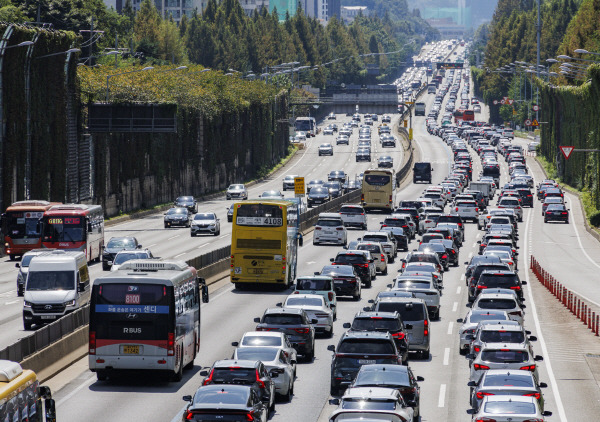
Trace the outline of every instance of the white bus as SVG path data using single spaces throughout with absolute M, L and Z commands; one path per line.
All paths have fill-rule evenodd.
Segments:
M 296 131 L 301 131 L 305 132 L 307 137 L 314 137 L 318 133 L 317 128 L 316 119 L 313 117 L 297 117 L 295 123 Z

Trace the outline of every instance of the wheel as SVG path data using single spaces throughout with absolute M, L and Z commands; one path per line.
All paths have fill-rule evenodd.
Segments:
M 339 388 L 340 387 L 336 387 L 332 386 L 330 388 L 330 395 L 333 396 L 338 396 L 342 393 L 341 392 Z
M 283 399 L 288 402 L 292 401 L 291 400 L 291 397 L 293 393 L 293 385 L 291 381 L 290 384 L 288 386 L 288 390 L 286 394 L 284 396 L 283 394 Z
M 365 283 L 365 287 L 367 288 L 371 288 L 372 284 L 372 280 L 370 277 Z
M 354 301 L 360 301 L 361 297 L 361 293 L 360 292 L 356 295 L 354 295 L 352 296 Z
M 363 224 L 362 227 L 363 230 L 367 230 L 367 224 Z
M 16 255 L 14 254 L 10 254 L 9 257 L 10 261 L 15 261 L 16 259 Z
M 388 270 L 387 265 L 384 270 L 381 274 L 383 275 L 387 275 L 388 274 Z
M 32 329 L 32 326 L 33 324 L 29 322 L 23 321 L 24 329 L 26 331 L 28 331 Z
M 100 381 L 105 381 L 107 379 L 107 375 L 106 372 L 102 371 L 98 371 L 96 372 L 97 380 Z
M 430 358 L 430 350 L 425 350 L 427 351 L 421 351 L 420 354 L 421 359 L 425 360 Z
M 196 235 L 195 233 L 191 232 L 190 231 L 190 236 L 193 237 L 197 236 Z
M 319 243 L 313 240 L 313 245 L 315 246 L 319 245 Z
M 463 356 L 467 354 L 467 349 L 466 349 L 459 347 L 459 354 Z
M 332 338 L 334 334 L 333 326 L 331 326 L 331 328 L 329 332 L 328 331 L 327 336 L 328 338 Z
M 180 359 L 179 370 L 173 374 L 172 379 L 173 382 L 179 382 L 182 380 L 183 376 L 183 357 L 182 355 Z
M 219 236 L 220 234 L 220 228 L 215 232 L 215 236 Z
M 164 224 L 164 228 L 168 228 L 169 226 L 166 224 Z
M 312 362 L 314 358 L 314 343 L 311 352 L 306 354 L 305 356 L 305 360 L 308 362 Z
M 544 223 L 547 223 L 548 221 L 545 217 L 544 219 Z

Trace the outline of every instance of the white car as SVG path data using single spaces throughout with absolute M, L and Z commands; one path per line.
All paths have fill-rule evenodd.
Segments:
M 517 216 L 519 222 L 523 222 L 523 210 L 518 198 L 514 197 L 501 197 L 498 203 L 498 208 L 504 208 L 513 209 Z
M 334 132 L 333 128 L 328 126 L 329 127 L 324 128 L 323 131 L 323 135 L 333 135 L 334 133 Z
M 340 406 L 330 415 L 329 422 L 348 421 L 363 421 L 367 422 L 376 421 L 397 422 L 414 421 L 414 409 L 406 404 L 401 393 L 398 389 L 375 387 L 355 387 L 353 388 L 348 388 L 341 399 L 334 399 L 330 400 L 330 404 L 335 404 Z
M 333 329 L 334 313 L 324 300 L 323 296 L 314 294 L 290 294 L 282 306 L 286 308 L 296 308 L 303 309 L 306 313 L 309 319 L 315 319 L 319 322 L 312 324 L 314 327 L 316 332 L 325 333 L 330 339 L 333 335 Z
M 344 246 L 347 244 L 347 231 L 341 215 L 338 213 L 320 213 L 313 234 L 313 245 L 318 245 L 322 243 L 332 243 Z
M 333 155 L 333 148 L 331 144 L 329 143 L 323 143 L 325 144 L 321 144 L 318 148 L 318 154 L 319 156 L 324 155 Z
M 471 307 L 473 311 L 477 310 L 490 311 L 505 311 L 508 315 L 510 319 L 518 322 L 523 326 L 524 315 L 525 311 L 524 310 L 525 305 L 521 304 L 518 298 L 515 294 L 486 292 L 484 289 L 476 298 Z
M 537 399 L 533 396 L 503 395 L 490 395 L 484 397 L 482 402 L 478 409 L 471 409 L 467 410 L 468 414 L 472 415 L 472 421 L 485 421 L 489 420 L 506 421 L 537 421 L 542 422 L 546 421 L 546 416 L 551 416 L 553 412 L 541 410 Z
M 220 235 L 220 220 L 215 213 L 199 213 L 194 215 L 194 217 L 190 225 L 190 232 L 191 238 L 201 233 L 205 233 L 212 234 L 216 236 Z
M 273 331 L 249 331 L 244 334 L 239 342 L 231 342 L 232 346 L 237 347 L 265 347 L 282 348 L 288 355 L 291 361 L 298 361 L 296 349 L 292 347 L 287 335 L 285 333 Z
M 118 252 L 113 259 L 110 271 L 118 271 L 122 264 L 130 260 L 136 259 L 150 259 L 154 258 L 152 254 L 148 249 L 144 250 L 138 249 L 134 249 L 130 250 L 123 250 Z
M 291 400 L 294 388 L 295 374 L 295 361 L 292 361 L 283 348 L 269 347 L 239 347 L 234 350 L 232 359 L 239 360 L 261 361 L 264 364 L 275 384 L 275 392 L 287 401 Z
M 228 188 L 226 192 L 226 196 L 227 200 L 230 200 L 235 198 L 244 200 L 248 199 L 248 192 L 246 188 L 243 184 L 233 184 L 228 187 Z
M 364 230 L 368 229 L 367 228 L 367 220 L 365 211 L 363 207 L 359 205 L 349 204 L 343 204 L 340 209 L 340 214 L 344 224 L 344 226 L 349 227 L 349 226 L 358 227 Z
M 474 222 L 479 220 L 479 208 L 476 202 L 477 201 L 461 200 L 456 202 L 456 203 L 453 207 L 452 213 L 460 215 L 462 217 L 463 221 L 470 220 Z

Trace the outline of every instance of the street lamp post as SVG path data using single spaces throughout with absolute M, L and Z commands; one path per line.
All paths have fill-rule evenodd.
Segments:
M 109 75 L 106 76 L 106 101 L 108 104 L 109 96 L 109 82 L 110 78 L 117 76 L 145 71 L 154 69 L 154 67 L 152 66 L 148 66 L 141 69 L 125 72 Z

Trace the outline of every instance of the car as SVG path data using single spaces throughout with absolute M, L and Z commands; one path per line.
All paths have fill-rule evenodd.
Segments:
M 332 112 L 328 114 L 328 120 L 336 120 L 336 116 L 335 113 Z
M 246 188 L 243 184 L 233 184 L 228 187 L 228 188 L 226 192 L 226 199 L 229 200 L 236 198 L 236 199 L 240 199 L 244 200 L 248 199 L 248 192 Z
M 197 203 L 194 197 L 192 196 L 179 196 L 174 202 L 174 207 L 185 207 L 192 213 L 196 213 L 198 212 L 198 208 Z
M 414 420 L 418 421 L 420 413 L 420 387 L 418 383 L 426 380 L 421 376 L 415 376 L 409 366 L 399 365 L 371 364 L 367 365 L 362 365 L 354 381 L 348 388 L 365 387 L 369 387 L 392 388 L 398 390 L 402 395 L 406 403 L 414 409 Z
M 334 265 L 324 266 L 321 272 L 315 272 L 314 275 L 319 276 L 327 276 L 333 279 L 336 296 L 350 296 L 355 300 L 360 300 L 361 296 L 361 279 L 352 265 L 334 263 Z M 364 260 L 368 262 L 366 254 L 362 254 Z
M 112 271 L 117 271 L 121 266 L 121 265 L 130 260 L 137 259 L 153 259 L 154 257 L 149 249 L 135 249 L 129 250 L 125 249 L 118 252 L 115 256 L 110 269 Z
M 318 155 L 320 156 L 325 155 L 329 155 L 333 156 L 333 148 L 331 144 L 329 143 L 322 143 L 318 148 Z
M 331 364 L 330 393 L 333 396 L 339 396 L 354 380 L 361 366 L 367 364 L 389 364 L 402 365 L 402 356 L 398 350 L 395 342 L 392 336 L 389 332 L 358 332 L 346 331 L 341 337 L 337 346 L 333 345 L 329 345 L 326 349 L 333 352 Z
M 240 341 L 231 343 L 232 346 L 237 347 L 243 346 L 246 347 L 269 347 L 282 348 L 289 355 L 291 360 L 297 361 L 297 354 L 296 350 L 291 343 L 288 336 L 284 333 L 272 331 L 265 332 L 263 331 L 250 331 L 244 333 Z
M 191 237 L 194 237 L 201 233 L 207 233 L 216 236 L 220 235 L 220 220 L 215 213 L 209 212 L 211 213 L 199 213 L 195 215 L 191 222 L 190 229 L 190 233 Z
M 342 170 L 334 170 L 329 173 L 327 177 L 329 182 L 330 181 L 337 181 L 341 183 L 345 182 L 346 181 L 348 177 L 344 171 Z
M 402 227 L 386 226 L 382 225 L 379 231 L 385 231 L 389 232 L 392 238 L 394 239 L 398 249 L 402 249 L 404 251 L 408 251 L 409 247 L 409 238 Z
M 282 189 L 285 193 L 286 190 L 294 190 L 295 188 L 295 178 L 299 176 L 296 175 L 287 175 L 283 178 L 282 183 Z
M 382 156 L 378 158 L 377 163 L 378 167 L 383 168 L 393 168 L 393 160 L 391 156 Z
M 523 324 L 524 316 L 524 311 L 525 305 L 521 303 L 516 294 L 512 293 L 496 293 L 492 291 L 488 292 L 480 293 L 473 303 L 469 303 L 466 305 L 472 308 L 472 310 L 497 311 L 501 310 L 506 312 L 508 314 L 509 318 Z
M 532 354 L 530 346 L 526 344 L 500 343 L 483 343 L 480 353 L 474 355 L 470 354 L 466 357 L 472 360 L 469 379 L 468 380 L 478 384 L 485 371 L 492 369 L 503 369 L 526 370 L 532 372 L 536 378 L 538 377 L 537 362 L 543 360 L 542 356 Z M 475 385 L 470 385 L 473 390 Z
M 307 200 L 307 204 L 309 208 L 315 205 L 323 204 L 331 200 L 331 195 L 328 188 L 321 186 L 312 187 L 308 193 Z
M 334 130 L 332 126 L 328 126 L 323 129 L 323 135 L 332 135 L 334 134 Z
M 356 251 L 360 251 L 367 252 L 373 260 L 376 271 L 384 275 L 388 275 L 388 256 L 385 251 L 384 247 L 381 243 L 376 241 L 371 243 L 370 241 L 364 242 L 359 240 L 355 248 Z M 371 287 L 371 282 L 366 283 L 366 287 Z M 347 252 L 351 252 L 350 250 Z
M 283 349 L 268 347 L 239 347 L 234 350 L 232 359 L 236 361 L 242 360 L 259 361 L 264 365 L 275 385 L 275 393 L 285 401 L 289 402 L 293 393 L 295 377 L 295 362 L 290 359 Z
M 459 267 L 459 250 L 457 245 L 454 239 L 432 239 L 429 243 L 438 243 L 442 244 L 445 248 L 448 256 L 449 262 L 452 266 Z
M 317 333 L 325 334 L 329 338 L 333 337 L 333 323 L 334 319 L 333 315 L 333 311 L 327 304 L 321 295 L 309 294 L 292 294 L 288 296 L 283 304 L 283 307 L 288 308 L 294 308 L 303 309 L 306 313 L 312 325 Z
M 321 213 L 318 217 L 313 234 L 313 245 L 319 245 L 323 243 L 332 243 L 344 246 L 347 244 L 347 232 L 340 214 L 338 213 Z M 313 188 L 313 190 L 318 189 L 328 189 L 326 188 Z
M 389 232 L 383 231 L 368 231 L 360 238 L 358 238 L 359 241 L 364 242 L 378 242 L 382 245 L 384 250 L 388 257 L 388 262 L 393 263 L 397 254 L 397 246 L 394 239 Z
M 522 286 L 528 282 L 524 281 L 521 281 L 517 272 L 512 270 L 504 270 L 492 269 L 484 267 L 478 278 L 474 288 L 474 299 L 481 293 L 484 293 L 491 289 L 495 288 L 508 289 L 515 293 L 520 300 L 523 301 L 524 297 Z
M 480 352 L 481 348 L 484 343 L 516 343 L 527 344 L 538 339 L 534 336 L 529 336 L 530 332 L 524 329 L 517 321 L 510 320 L 504 321 L 482 321 L 477 325 L 473 334 L 468 335 L 471 339 L 469 353 L 476 354 Z
M 191 223 L 191 219 L 192 215 L 187 208 L 181 207 L 176 208 L 170 208 L 164 215 L 164 228 L 170 228 L 168 227 L 178 226 L 189 227 Z
M 298 131 L 297 133 L 296 131 L 296 137 L 299 142 L 304 142 L 307 140 L 307 136 L 306 132 L 302 131 Z
M 216 361 L 209 370 L 200 371 L 200 375 L 205 377 L 201 386 L 208 386 L 215 385 L 223 387 L 234 383 L 248 386 L 255 392 L 266 407 L 272 412 L 275 408 L 275 384 L 269 372 L 264 364 L 258 360 L 246 360 L 227 359 Z M 276 373 L 279 371 L 274 371 L 271 373 Z
M 395 148 L 396 146 L 396 139 L 394 136 L 390 135 L 383 135 L 381 138 L 381 146 L 384 147 L 390 147 Z
M 345 144 L 345 145 L 349 145 L 349 138 L 347 135 L 343 134 L 340 133 L 336 139 L 336 145 Z
M 114 258 L 119 251 L 127 249 L 129 250 L 134 249 L 141 249 L 142 245 L 138 242 L 137 238 L 130 236 L 125 237 L 112 237 L 102 249 L 102 269 L 106 271 L 110 270 Z M 187 217 L 189 211 L 185 208 L 179 208 L 183 214 Z
M 553 412 L 547 411 L 542 411 L 535 397 L 531 396 L 497 395 L 492 396 L 485 396 L 482 401 L 478 409 L 471 409 L 467 410 L 468 414 L 472 415 L 472 421 L 504 420 L 519 421 L 533 421 L 544 422 L 547 416 L 551 416 Z
M 470 310 L 467 314 L 464 319 L 462 318 L 457 319 L 457 322 L 462 324 L 459 330 L 459 353 L 463 355 L 467 354 L 470 349 L 470 347 L 477 325 L 483 321 L 507 321 L 510 319 L 508 313 L 503 310 Z
M 15 267 L 19 269 L 17 276 L 17 296 L 21 298 L 24 294 L 24 288 L 28 273 L 29 265 L 33 257 L 34 257 L 46 252 L 52 251 L 54 249 L 46 248 L 41 249 L 34 249 L 27 252 L 22 256 L 20 263 L 16 263 Z
M 226 208 L 227 212 L 227 220 L 228 222 L 232 222 L 233 221 L 233 217 L 235 206 L 235 204 L 231 204 L 230 206 Z
M 235 384 L 217 384 L 199 387 L 194 396 L 188 395 L 182 397 L 188 403 L 183 412 L 182 418 L 182 422 L 193 420 L 201 420 L 197 418 L 209 418 L 209 420 L 218 420 L 224 417 L 224 413 L 231 415 L 228 420 L 233 421 L 248 421 L 246 415 L 251 415 L 253 421 L 260 422 L 267 422 L 269 411 L 268 407 L 263 402 L 259 393 L 251 386 Z
M 440 316 L 440 297 L 441 295 L 440 288 L 434 281 L 432 275 L 425 275 L 421 276 L 415 275 L 399 275 L 393 282 L 391 289 L 395 291 L 400 290 L 414 293 L 414 297 L 421 298 L 426 303 L 429 315 L 434 320 L 439 320 Z
M 444 271 L 448 271 L 450 262 L 448 253 L 446 248 L 443 244 L 439 243 L 431 243 L 422 243 L 416 251 L 428 253 L 436 253 L 440 260 L 442 267 Z
M 352 323 L 344 323 L 343 327 L 351 331 L 374 332 L 390 332 L 396 344 L 397 348 L 402 355 L 402 363 L 406 366 L 408 359 L 408 335 L 404 326 L 401 316 L 398 312 L 382 312 L 360 311 L 354 317 Z M 413 328 L 410 325 L 406 328 Z
M 262 317 L 253 319 L 257 324 L 255 331 L 280 332 L 286 334 L 289 341 L 298 354 L 302 354 L 309 363 L 314 358 L 315 346 L 315 330 L 312 324 L 314 323 L 308 316 L 304 310 L 296 308 L 275 307 L 266 309 Z
M 334 282 L 332 278 L 327 276 L 300 276 L 296 278 L 295 288 L 293 294 L 314 294 L 321 295 L 324 299 L 327 305 L 333 312 L 334 320 L 337 318 L 337 297 L 334 286 Z
M 471 405 L 475 410 L 479 408 L 485 396 L 495 396 L 499 395 L 516 396 L 528 396 L 536 398 L 541 409 L 544 410 L 544 401 L 542 389 L 547 387 L 546 383 L 539 383 L 530 370 L 515 370 L 497 369 L 486 371 L 478 383 L 470 383 L 474 389 L 471 398 Z
M 369 148 L 367 148 L 361 147 L 357 149 L 356 156 L 356 162 L 363 161 L 371 161 L 371 153 Z
M 339 399 L 331 399 L 329 403 L 339 405 L 337 409 L 332 412 L 329 419 L 331 421 L 342 421 L 381 420 L 392 422 L 414 421 L 414 409 L 407 404 L 399 390 L 390 388 L 372 387 L 356 387 L 347 389 L 340 401 Z
M 268 190 L 259 195 L 260 198 L 265 199 L 275 199 L 273 200 L 285 199 L 284 195 L 278 190 Z
M 364 230 L 368 229 L 367 228 L 367 220 L 365 211 L 363 207 L 359 205 L 351 204 L 343 204 L 340 209 L 340 215 L 346 227 L 358 227 Z
M 331 258 L 332 265 L 348 265 L 353 267 L 362 284 L 364 284 L 367 288 L 371 287 L 372 281 L 376 276 L 376 272 L 375 261 L 372 255 L 368 249 L 359 250 L 357 249 L 348 249 L 350 250 L 338 252 L 335 258 Z
M 546 209 L 544 216 L 544 223 L 547 223 L 551 221 L 562 221 L 568 224 L 569 222 L 569 209 L 563 204 L 549 204 Z
M 325 182 L 321 179 L 314 179 L 310 181 L 309 182 L 307 186 L 307 192 L 311 192 L 309 191 L 314 187 L 322 187 Z
M 341 182 L 337 181 L 329 181 L 325 183 L 324 183 L 323 187 L 328 188 L 332 199 L 336 198 L 342 195 L 342 186 Z

